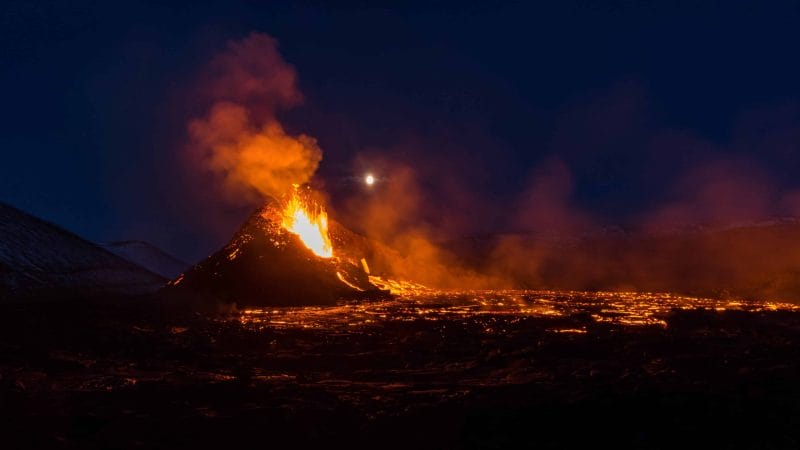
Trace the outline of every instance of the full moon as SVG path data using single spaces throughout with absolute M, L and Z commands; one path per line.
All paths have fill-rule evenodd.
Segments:
M 374 176 L 371 174 L 367 174 L 369 175 L 366 175 L 364 180 L 367 185 L 370 186 L 374 184 L 375 180 Z

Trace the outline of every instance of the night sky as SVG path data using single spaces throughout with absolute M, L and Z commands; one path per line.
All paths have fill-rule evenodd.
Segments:
M 185 162 L 188 121 L 203 111 L 197 100 L 197 77 L 209 60 L 229 42 L 256 30 L 277 38 L 283 58 L 295 67 L 305 103 L 280 115 L 288 131 L 316 136 L 325 155 L 314 182 L 329 195 L 334 217 L 339 210 L 343 221 L 358 221 L 346 207 L 355 197 L 371 195 L 353 179 L 370 170 L 387 185 L 398 165 L 413 168 L 426 203 L 418 218 L 453 236 L 516 230 L 570 229 L 565 225 L 735 221 L 800 214 L 800 2 L 553 2 L 550 6 L 501 2 L 467 6 L 460 2 L 404 2 L 404 7 L 379 6 L 379 2 L 347 2 L 338 7 L 321 2 L 276 2 L 275 7 L 249 2 L 193 3 L 188 7 L 159 2 L 10 2 L 0 5 L 0 149 L 0 199 L 96 241 L 142 238 L 192 262 L 223 244 L 254 205 L 225 204 L 214 193 L 217 187 L 194 178 Z

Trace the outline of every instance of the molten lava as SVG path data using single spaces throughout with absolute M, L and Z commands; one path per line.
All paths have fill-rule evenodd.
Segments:
M 311 200 L 302 199 L 296 186 L 285 204 L 282 216 L 282 225 L 286 230 L 298 235 L 302 242 L 316 255 L 323 258 L 330 258 L 333 254 L 332 246 L 328 232 L 328 220 L 326 210 Z

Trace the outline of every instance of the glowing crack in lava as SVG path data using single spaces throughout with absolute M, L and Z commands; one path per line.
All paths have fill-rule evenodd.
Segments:
M 288 231 L 297 235 L 304 244 L 308 248 L 316 255 L 323 258 L 330 258 L 334 254 L 328 232 L 328 219 L 327 214 L 323 207 L 310 200 L 305 200 L 298 194 L 296 185 L 283 209 L 282 218 L 282 226 Z

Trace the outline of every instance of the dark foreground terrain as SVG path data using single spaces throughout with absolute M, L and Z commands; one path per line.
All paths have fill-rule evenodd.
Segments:
M 417 292 L 392 300 L 324 308 L 282 308 L 219 316 L 167 310 L 152 300 L 118 303 L 0 304 L 0 423 L 3 448 L 282 448 L 286 447 L 375 448 L 576 448 L 580 446 L 623 448 L 796 448 L 800 447 L 800 313 L 778 304 L 719 302 L 671 296 L 510 291 L 506 292 Z

